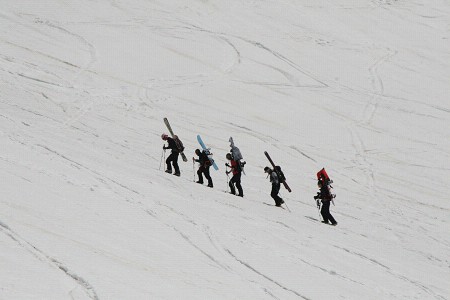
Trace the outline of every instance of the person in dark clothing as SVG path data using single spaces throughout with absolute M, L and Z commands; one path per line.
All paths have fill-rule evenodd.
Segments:
M 240 166 L 240 162 L 236 161 L 232 159 L 232 154 L 228 153 L 227 152 L 226 157 L 230 162 L 230 164 L 226 163 L 226 166 L 231 168 L 231 170 L 226 172 L 227 175 L 232 172 L 233 176 L 229 182 L 229 186 L 231 191 L 231 194 L 236 195 L 235 184 L 238 191 L 238 196 L 243 197 L 243 190 L 241 184 L 241 176 L 242 170 Z
M 170 173 L 172 173 L 172 164 L 175 171 L 174 175 L 179 176 L 180 176 L 180 171 L 178 163 L 178 159 L 180 151 L 177 144 L 176 140 L 170 137 L 166 134 L 162 134 L 161 137 L 165 142 L 166 140 L 168 144 L 167 148 L 164 144 L 163 148 L 164 150 L 169 149 L 171 149 L 171 153 L 167 159 L 166 158 L 166 162 L 167 168 L 165 172 Z
M 319 180 L 318 182 L 318 186 L 320 190 L 320 192 L 318 192 L 317 196 L 314 197 L 315 200 L 320 199 L 322 203 L 321 212 L 323 219 L 322 223 L 330 224 L 329 223 L 330 220 L 332 226 L 333 225 L 336 226 L 337 224 L 336 220 L 334 218 L 331 214 L 329 210 L 330 208 L 330 201 L 331 203 L 333 197 L 330 191 L 328 186 L 323 183 L 323 181 Z
M 213 183 L 212 178 L 211 179 L 209 168 L 210 170 L 211 162 L 205 152 L 206 151 L 200 151 L 199 149 L 195 149 L 195 154 L 200 158 L 196 159 L 193 156 L 193 161 L 198 162 L 200 166 L 197 172 L 199 180 L 196 182 L 203 185 L 203 174 L 205 177 L 208 181 L 208 187 L 213 187 Z
M 270 177 L 270 182 L 272 183 L 271 196 L 274 200 L 275 201 L 275 205 L 279 207 L 284 203 L 284 200 L 280 197 L 278 195 L 281 185 L 280 181 L 276 172 L 268 167 L 265 167 L 264 169 L 265 173 L 268 173 Z

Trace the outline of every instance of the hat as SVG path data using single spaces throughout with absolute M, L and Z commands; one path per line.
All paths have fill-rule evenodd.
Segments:
M 226 156 L 227 159 L 230 160 L 232 159 L 232 155 L 229 153 L 227 153 Z
M 163 140 L 167 140 L 168 139 L 168 135 L 164 133 L 161 135 L 161 137 Z
M 266 173 L 270 170 L 272 170 L 270 168 L 266 166 L 264 169 L 264 173 L 265 171 Z
M 197 155 L 200 155 L 201 152 L 200 149 L 196 149 L 195 152 Z
M 322 187 L 323 183 L 321 180 L 320 180 L 318 180 L 317 185 L 321 185 Z

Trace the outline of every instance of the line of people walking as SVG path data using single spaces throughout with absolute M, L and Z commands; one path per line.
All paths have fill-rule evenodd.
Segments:
M 241 183 L 241 177 L 244 170 L 245 161 L 242 161 L 242 156 L 238 148 L 234 146 L 232 138 L 230 138 L 231 146 L 230 153 L 226 154 L 227 163 L 224 165 L 227 167 L 226 174 L 228 179 L 230 173 L 232 176 L 228 183 L 231 194 L 243 197 L 244 195 Z M 324 169 L 317 173 L 318 182 L 318 186 L 320 190 L 314 198 L 319 206 L 319 200 L 321 200 L 321 214 L 323 219 L 322 223 L 337 225 L 336 221 L 329 211 L 331 202 L 333 201 L 333 195 L 330 190 L 332 181 L 329 178 Z M 171 153 L 165 161 L 166 167 L 165 173 L 171 173 L 174 169 L 174 176 L 180 176 L 180 171 L 178 163 L 178 156 L 183 152 L 184 148 L 182 143 L 176 135 L 173 139 L 164 133 L 161 136 L 162 140 L 166 141 L 168 145 L 163 146 L 164 151 L 170 149 Z M 195 154 L 198 158 L 192 157 L 192 161 L 199 164 L 197 172 L 198 179 L 195 183 L 204 184 L 204 177 L 207 181 L 207 186 L 213 188 L 213 181 L 210 174 L 210 168 L 212 164 L 211 160 L 205 150 L 196 149 Z M 286 202 L 279 196 L 280 189 L 284 174 L 278 176 L 278 172 L 270 167 L 266 166 L 263 171 L 267 173 L 272 187 L 270 194 L 275 202 L 275 206 L 279 207 Z

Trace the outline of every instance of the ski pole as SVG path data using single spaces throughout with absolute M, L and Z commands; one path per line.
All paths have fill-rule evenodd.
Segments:
M 316 202 L 317 204 L 319 217 L 319 221 L 321 219 L 320 208 L 320 204 L 319 200 L 315 200 L 318 202 Z
M 291 212 L 291 211 L 287 205 L 285 201 L 284 204 L 289 212 Z
M 282 200 L 284 201 L 283 205 L 284 204 L 289 212 L 291 212 L 286 203 L 286 201 Z M 278 193 L 280 198 L 282 198 L 282 195 L 280 191 L 279 193 Z
M 160 163 L 159 170 L 161 170 L 162 163 L 163 157 L 165 151 L 163 148 L 161 155 Z M 163 146 L 164 148 L 164 145 Z
M 228 168 L 228 164 L 226 162 L 225 164 L 226 168 L 226 172 L 225 172 L 227 176 L 226 188 L 226 192 L 228 192 L 229 182 Z
M 164 160 L 165 163 L 166 159 L 165 153 L 166 155 L 166 151 L 163 147 L 164 154 L 163 152 Z
M 195 172 L 195 162 L 194 157 L 192 161 L 193 161 L 193 173 L 194 183 L 196 181 Z

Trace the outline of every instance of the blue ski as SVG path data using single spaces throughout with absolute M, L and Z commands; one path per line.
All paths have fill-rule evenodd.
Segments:
M 218 167 L 214 161 L 213 157 L 212 159 L 212 154 L 209 147 L 208 149 L 202 140 L 200 136 L 201 135 L 197 135 L 197 139 L 203 150 L 207 155 L 213 167 L 217 172 L 218 168 Z

